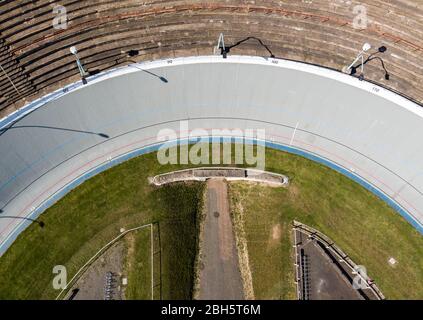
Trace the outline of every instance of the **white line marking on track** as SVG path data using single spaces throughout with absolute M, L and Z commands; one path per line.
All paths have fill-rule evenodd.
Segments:
M 297 123 L 295 128 L 290 142 L 290 146 L 292 146 L 296 135 L 297 130 L 299 126 L 299 122 Z

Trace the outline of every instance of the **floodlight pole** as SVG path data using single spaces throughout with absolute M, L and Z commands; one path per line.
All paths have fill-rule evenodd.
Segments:
M 75 56 L 76 62 L 77 65 L 82 79 L 85 80 L 85 78 L 89 75 L 85 70 L 82 64 L 78 55 L 78 51 L 77 50 L 74 46 L 70 48 L 71 53 Z
M 252 36 L 247 37 L 239 41 L 232 45 L 227 46 L 225 45 L 224 36 L 222 32 L 219 37 L 217 47 L 215 47 L 214 54 L 218 54 L 216 53 L 220 48 L 220 54 L 224 57 L 222 58 L 227 58 L 227 56 L 231 49 L 240 45 L 249 40 L 256 40 L 261 46 L 265 48 L 270 55 L 271 58 L 275 58 L 275 56 L 272 52 L 269 47 L 262 42 L 262 40 L 256 37 Z
M 361 60 L 361 69 L 362 75 L 364 72 L 364 53 L 368 51 L 371 47 L 370 44 L 366 43 L 363 46 L 363 48 L 359 53 L 356 58 L 347 69 L 347 71 L 351 70 L 356 63 L 360 60 Z
M 13 81 L 9 76 L 0 63 L 0 68 L 8 80 L 9 80 L 12 85 L 14 89 L 18 94 L 18 95 L 22 94 L 20 92 L 15 85 Z
M 364 60 L 364 56 L 363 51 L 367 51 L 370 49 L 370 45 L 365 45 L 364 47 L 363 45 L 363 50 L 360 54 L 350 67 L 346 70 L 348 71 L 351 70 L 351 75 L 355 74 L 356 73 L 356 69 L 360 66 L 362 71 L 362 73 L 359 78 L 361 80 L 365 79 L 364 78 L 363 69 L 364 71 L 364 65 L 373 60 L 376 59 L 380 61 L 382 65 L 382 67 L 385 73 L 385 78 L 386 80 L 390 80 L 390 75 L 387 70 L 385 66 L 385 64 L 382 58 L 378 56 L 375 54 L 387 52 L 387 48 L 384 46 L 379 47 L 377 52 L 370 54 L 366 60 Z M 355 67 L 354 64 L 359 60 L 360 56 L 361 54 L 361 63 L 360 65 Z
M 224 35 L 225 34 L 221 33 L 218 39 L 218 43 L 214 53 L 216 54 L 217 50 L 221 50 L 220 54 L 225 58 L 227 57 L 227 53 L 224 40 Z

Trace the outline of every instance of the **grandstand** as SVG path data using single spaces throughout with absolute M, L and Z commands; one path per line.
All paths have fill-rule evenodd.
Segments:
M 142 61 L 187 56 L 211 54 L 219 33 L 224 32 L 228 45 L 249 36 L 254 36 L 265 42 L 276 57 L 297 60 L 341 70 L 350 63 L 363 42 L 369 42 L 376 47 L 383 44 L 389 48 L 384 58 L 391 76 L 391 81 L 385 81 L 378 61 L 366 65 L 366 77 L 421 103 L 423 99 L 422 78 L 423 68 L 419 60 L 423 50 L 423 4 L 418 1 L 406 0 L 384 1 L 380 0 L 348 1 L 341 0 L 285 1 L 246 1 L 240 0 L 220 1 L 165 1 L 161 0 L 139 1 L 130 0 L 120 1 L 97 0 L 93 1 L 5 0 L 0 2 L 0 62 L 16 85 L 18 92 L 13 87 L 4 74 L 0 74 L 0 115 L 5 115 L 33 100 L 78 79 L 78 71 L 68 48 L 77 45 L 83 61 L 87 69 L 103 71 L 121 65 L 129 64 L 133 60 Z M 367 29 L 356 29 L 352 26 L 354 5 L 366 5 L 369 20 Z M 234 54 L 268 56 L 268 52 L 255 41 L 249 41 L 233 50 Z M 56 30 L 51 24 L 54 18 L 53 7 L 59 4 L 66 8 L 68 16 L 68 28 Z M 139 50 L 139 56 L 130 59 L 126 53 L 130 50 Z

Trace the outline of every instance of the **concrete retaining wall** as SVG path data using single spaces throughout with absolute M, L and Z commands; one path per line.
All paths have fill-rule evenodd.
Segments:
M 279 174 L 257 170 L 252 169 L 232 168 L 212 168 L 209 167 L 205 168 L 198 168 L 176 171 L 156 176 L 151 179 L 151 183 L 157 186 L 178 182 L 187 181 L 205 181 L 212 178 L 224 178 L 229 181 L 248 181 L 267 184 L 275 186 L 287 186 L 289 182 L 288 177 Z

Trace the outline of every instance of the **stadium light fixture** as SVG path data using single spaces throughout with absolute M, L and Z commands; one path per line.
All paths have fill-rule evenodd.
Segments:
M 356 68 L 354 68 L 354 66 L 360 59 L 361 61 L 361 71 L 360 80 L 363 80 L 364 78 L 364 54 L 369 51 L 372 47 L 371 46 L 369 43 L 364 43 L 364 44 L 361 51 L 359 53 L 356 58 L 352 63 L 347 69 L 347 71 L 351 70 L 353 73 L 350 74 L 354 74 L 356 72 Z
M 385 53 L 387 50 L 388 49 L 384 46 L 382 46 L 377 49 L 379 50 L 375 52 L 369 55 L 369 56 L 365 61 L 361 63 L 361 67 L 362 66 L 366 64 L 375 59 L 380 61 L 383 69 L 385 73 L 385 76 L 384 76 L 386 80 L 390 80 L 390 75 L 387 70 L 384 62 L 382 58 L 376 55 L 379 53 Z M 353 66 L 352 65 L 350 74 L 353 75 L 357 73 L 357 69 L 360 65 L 358 66 Z M 362 73 L 359 77 L 360 80 L 364 80 L 364 76 Z
M 217 51 L 220 50 L 220 53 L 223 57 L 225 60 L 227 57 L 228 52 L 229 54 L 229 49 L 231 48 L 226 48 L 224 39 L 224 35 L 222 32 L 219 36 L 218 41 L 218 43 L 214 50 L 215 55 Z
M 363 53 L 369 51 L 371 49 L 371 45 L 368 43 L 366 43 L 364 44 L 362 49 Z
M 87 72 L 86 72 L 79 58 L 77 49 L 74 45 L 70 48 L 70 52 L 75 56 L 76 62 L 77 65 L 83 82 L 84 84 L 88 84 L 87 83 L 86 77 L 90 74 Z
M 222 58 L 227 58 L 227 54 L 229 53 L 231 49 L 240 45 L 250 40 L 254 40 L 258 42 L 262 47 L 266 49 L 266 50 L 269 54 L 271 58 L 275 58 L 275 56 L 268 46 L 264 44 L 262 40 L 256 37 L 250 36 L 243 39 L 239 41 L 232 45 L 228 46 L 225 45 L 224 36 L 222 32 L 219 37 L 217 47 L 215 47 L 214 51 L 215 55 L 219 49 L 220 50 L 220 54 L 224 57 Z

